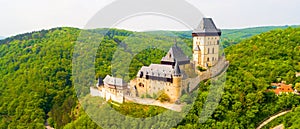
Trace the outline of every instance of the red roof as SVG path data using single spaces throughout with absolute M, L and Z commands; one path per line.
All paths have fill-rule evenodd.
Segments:
M 275 94 L 279 94 L 283 92 L 285 93 L 289 93 L 293 92 L 292 86 L 290 85 L 282 84 L 281 86 L 274 90 Z

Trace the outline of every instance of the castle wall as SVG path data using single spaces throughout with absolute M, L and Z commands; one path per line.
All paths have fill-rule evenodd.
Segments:
M 114 94 L 110 92 L 105 92 L 105 97 L 106 101 L 107 101 L 111 100 L 119 103 L 123 103 L 124 99 L 124 96 L 121 94 Z
M 115 91 L 117 90 L 106 87 L 102 85 L 103 86 L 99 86 L 98 89 L 96 89 L 92 87 L 90 87 L 90 92 L 92 96 L 98 96 L 103 98 L 107 101 L 111 100 L 119 103 L 123 103 L 124 101 L 124 95 L 127 89 L 123 90 Z
M 174 102 L 180 97 L 181 93 L 181 87 L 182 83 L 181 81 L 181 77 L 178 77 L 172 80 L 174 81 L 173 83 L 169 82 L 154 80 L 147 79 L 143 78 L 137 78 L 136 83 L 135 83 L 137 91 L 138 97 L 140 97 L 148 95 L 152 97 L 156 97 L 154 96 L 155 94 L 157 98 L 162 91 L 168 95 L 170 98 L 172 103 L 173 102 Z M 131 84 L 131 86 L 132 86 L 134 87 L 135 86 Z M 144 84 L 140 86 L 139 84 Z M 184 67 L 183 65 L 182 67 Z
M 144 94 L 144 96 L 148 94 L 149 95 L 152 97 L 153 97 L 153 94 L 156 94 L 160 92 L 160 91 L 164 91 L 165 87 L 169 85 L 171 85 L 171 83 L 169 82 L 160 81 L 156 80 L 152 80 L 148 79 L 148 80 L 144 78 L 138 78 L 136 82 L 136 86 L 138 94 L 139 97 L 143 96 Z M 144 84 L 142 85 L 139 84 Z

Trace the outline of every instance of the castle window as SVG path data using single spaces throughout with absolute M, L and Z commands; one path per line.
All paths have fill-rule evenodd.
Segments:
M 208 47 L 208 55 L 210 53 L 210 49 Z
M 209 61 L 209 58 L 207 58 L 207 61 Z
M 212 48 L 212 53 L 214 53 L 214 48 Z
M 140 87 L 144 87 L 144 84 L 140 83 L 139 84 Z
M 144 77 L 143 76 L 143 72 L 140 73 L 140 78 Z
M 214 61 L 214 57 L 212 57 L 212 61 Z

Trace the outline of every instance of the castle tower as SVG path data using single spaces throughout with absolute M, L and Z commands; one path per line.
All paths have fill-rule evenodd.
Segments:
M 179 66 L 177 62 L 176 63 L 174 67 L 173 83 L 172 92 L 173 92 L 171 96 L 170 95 L 171 102 L 176 102 L 174 101 L 178 100 L 181 95 L 182 78 L 181 72 Z
M 209 66 L 213 66 L 218 62 L 219 58 L 219 47 L 221 32 L 221 30 L 216 27 L 212 19 L 213 18 L 203 18 L 198 28 L 194 30 L 192 34 L 193 38 L 193 60 L 195 64 L 195 66 L 200 66 L 206 68 Z

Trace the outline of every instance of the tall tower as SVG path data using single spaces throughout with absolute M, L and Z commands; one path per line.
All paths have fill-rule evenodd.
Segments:
M 219 46 L 220 42 L 221 30 L 216 27 L 212 19 L 213 18 L 203 18 L 201 22 L 200 23 L 199 27 L 195 29 L 192 33 L 193 39 L 193 62 L 194 62 L 196 66 L 200 66 L 206 68 L 209 66 L 213 66 L 218 62 L 219 58 Z
M 176 60 L 176 62 L 174 68 L 173 80 L 173 84 L 172 91 L 173 92 L 171 96 L 170 95 L 171 102 L 176 102 L 174 101 L 178 100 L 181 95 L 182 78 L 181 72 L 178 64 Z

